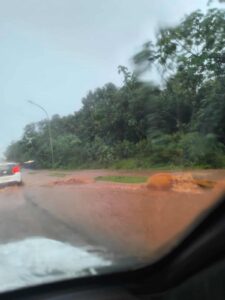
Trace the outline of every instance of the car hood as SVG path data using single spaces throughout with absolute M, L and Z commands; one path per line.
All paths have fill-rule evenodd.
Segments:
M 89 252 L 87 248 L 76 247 L 62 242 L 45 238 L 40 238 L 36 237 L 1 245 L 0 246 L 0 291 L 12 290 L 20 287 L 31 286 L 48 282 L 57 281 L 63 279 L 74 278 L 84 276 L 88 274 L 98 274 L 98 268 L 109 266 L 113 263 L 112 262 L 97 255 Z

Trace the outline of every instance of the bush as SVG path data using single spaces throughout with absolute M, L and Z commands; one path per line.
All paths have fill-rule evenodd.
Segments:
M 128 141 L 129 140 L 125 140 L 123 141 L 118 143 L 113 147 L 114 157 L 118 159 L 126 159 L 134 156 L 136 152 L 136 148 L 135 144 Z
M 151 140 L 152 149 L 151 150 L 151 159 L 153 164 L 166 164 L 164 165 L 173 164 L 180 164 L 181 151 L 180 151 L 178 143 L 179 137 L 178 135 L 173 135 L 163 134 L 160 136 L 156 137 Z
M 216 136 L 213 134 L 203 135 L 197 132 L 192 133 L 188 133 L 180 138 L 179 146 L 182 150 L 182 154 L 183 160 L 184 165 L 191 165 L 189 166 L 199 165 L 207 167 L 214 167 L 216 168 L 225 166 L 225 161 L 224 146 L 218 142 Z
M 84 147 L 87 154 L 86 161 L 91 162 L 98 162 L 103 164 L 106 165 L 114 161 L 114 153 L 113 148 L 105 143 L 102 138 L 96 137 L 94 141 L 91 143 L 87 143 Z

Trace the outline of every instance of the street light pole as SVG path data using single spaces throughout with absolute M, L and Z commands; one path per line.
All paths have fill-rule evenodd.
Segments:
M 31 100 L 28 100 L 29 103 L 41 109 L 45 114 L 47 118 L 48 122 L 48 128 L 49 142 L 51 154 L 51 159 L 52 169 L 54 166 L 54 154 L 52 138 L 51 124 L 48 112 L 43 108 L 45 107 L 43 107 L 37 103 Z

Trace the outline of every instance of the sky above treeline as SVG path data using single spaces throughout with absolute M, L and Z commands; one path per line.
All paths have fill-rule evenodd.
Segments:
M 207 0 L 175 0 L 171 1 L 161 0 L 76 0 L 0 0 L 0 97 L 1 111 L 0 124 L 1 128 L 0 151 L 0 157 L 10 142 L 19 139 L 23 131 L 24 126 L 28 123 L 38 121 L 44 118 L 43 112 L 26 101 L 29 100 L 35 101 L 44 106 L 51 116 L 55 114 L 64 115 L 72 113 L 81 107 L 81 101 L 88 91 L 101 86 L 108 82 L 112 82 L 121 85 L 121 77 L 117 71 L 117 65 L 125 65 L 132 69 L 131 56 L 138 51 L 143 43 L 153 38 L 159 26 L 176 24 L 183 16 L 197 9 L 206 9 Z M 156 79 L 153 74 L 151 79 Z

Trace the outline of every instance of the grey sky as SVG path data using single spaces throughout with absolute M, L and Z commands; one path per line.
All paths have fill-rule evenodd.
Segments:
M 65 115 L 73 112 L 81 107 L 81 98 L 86 95 L 87 91 L 110 81 L 120 85 L 120 77 L 117 73 L 117 65 L 129 65 L 129 59 L 139 48 L 144 42 L 154 36 L 155 30 L 159 24 L 174 24 L 184 15 L 198 8 L 205 9 L 207 0 L 108 0 L 0 0 L 0 99 L 1 109 L 0 126 L 1 130 L 0 141 L 0 155 L 11 140 L 16 140 L 21 136 L 23 128 L 27 123 L 40 120 L 44 113 L 28 104 L 25 100 L 30 99 L 44 105 L 51 115 L 56 114 Z

